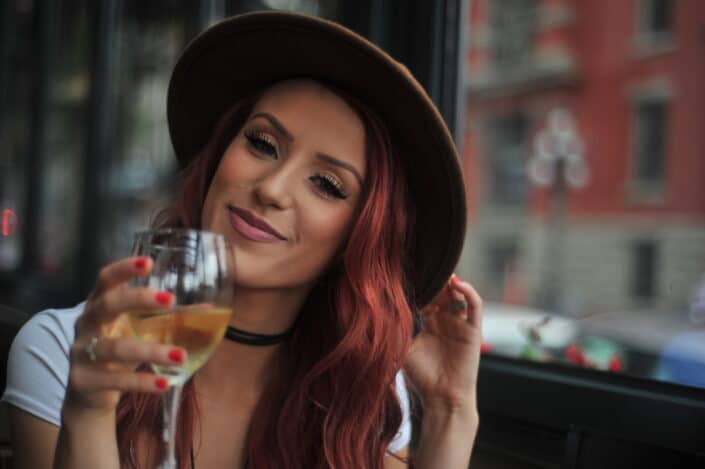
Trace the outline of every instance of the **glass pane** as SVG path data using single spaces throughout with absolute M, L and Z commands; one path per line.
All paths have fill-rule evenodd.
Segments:
M 7 17 L 12 16 L 13 21 L 2 20 L 3 24 L 0 39 L 0 122 L 0 273 L 10 272 L 19 267 L 22 255 L 22 238 L 19 224 L 25 220 L 24 200 L 25 196 L 25 188 L 22 183 L 26 174 L 26 153 L 30 138 L 31 118 L 30 113 L 32 84 L 31 80 L 32 62 L 31 36 L 33 28 L 33 6 L 27 2 L 15 1 L 7 1 L 4 6 Z
M 705 146 L 705 68 L 697 52 L 697 27 L 704 19 L 698 2 L 555 0 L 470 0 L 467 33 L 463 161 L 469 192 L 470 219 L 468 240 L 459 271 L 474 282 L 485 299 L 485 352 L 538 361 L 549 361 L 705 387 L 705 190 L 702 151 Z M 646 26 L 655 33 L 670 29 L 669 43 L 642 40 Z
M 93 286 L 97 267 L 129 253 L 132 233 L 147 226 L 159 210 L 171 199 L 177 170 L 166 125 L 166 94 L 171 71 L 182 48 L 201 30 L 225 16 L 253 10 L 277 8 L 336 19 L 340 16 L 339 0 L 149 0 L 108 0 L 97 2 L 86 0 L 29 1 L 9 0 L 0 3 L 0 303 L 31 313 L 46 307 L 66 306 L 80 301 Z
M 37 268 L 48 275 L 59 271 L 71 275 L 75 274 L 82 195 L 82 166 L 85 153 L 85 137 L 83 131 L 87 116 L 91 83 L 90 60 L 92 49 L 90 39 L 92 31 L 88 0 L 72 0 L 55 3 L 56 7 L 49 16 L 49 39 L 44 47 L 52 49 L 46 52 L 52 57 L 46 78 L 47 102 L 42 107 L 44 114 L 43 135 L 36 137 L 44 144 L 39 150 L 38 156 L 41 166 L 41 188 L 38 211 L 39 238 Z
M 100 258 L 105 262 L 115 257 L 115 253 L 129 253 L 133 232 L 146 228 L 154 217 L 171 199 L 177 167 L 168 134 L 165 111 L 167 88 L 173 66 L 180 52 L 192 36 L 207 25 L 218 21 L 226 15 L 259 9 L 278 8 L 312 14 L 334 14 L 336 2 L 304 0 L 228 1 L 205 0 L 188 4 L 174 0 L 144 1 L 129 0 L 124 2 L 114 33 L 116 48 L 113 66 L 117 76 L 110 84 L 111 122 L 112 155 L 104 176 L 110 217 L 105 217 L 101 226 Z
M 142 2 L 131 0 L 123 3 L 115 21 L 115 30 L 107 34 L 113 49 L 104 51 L 112 55 L 107 62 L 112 73 L 108 74 L 106 95 L 108 102 L 106 114 L 106 139 L 109 143 L 110 158 L 105 160 L 107 165 L 101 168 L 104 194 L 104 204 L 111 214 L 101 219 L 99 258 L 104 262 L 130 252 L 132 233 L 147 227 L 155 214 L 169 199 L 177 166 L 172 151 L 167 128 L 165 111 L 166 93 L 172 68 L 181 49 L 190 38 L 194 20 L 182 2 L 167 0 Z

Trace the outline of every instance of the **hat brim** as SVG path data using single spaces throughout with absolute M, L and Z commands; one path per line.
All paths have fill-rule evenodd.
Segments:
M 454 142 L 440 114 L 422 87 L 403 66 L 370 42 L 338 24 L 313 17 L 278 11 L 264 11 L 232 17 L 208 29 L 189 44 L 177 62 L 169 85 L 167 113 L 170 134 L 176 155 L 183 168 L 208 141 L 215 123 L 235 102 L 260 90 L 265 86 L 293 77 L 307 77 L 331 84 L 359 98 L 374 110 L 387 125 L 393 145 L 404 164 L 416 217 L 412 240 L 407 252 L 414 306 L 421 307 L 429 303 L 441 289 L 456 266 L 462 249 L 466 226 L 466 208 L 464 183 Z

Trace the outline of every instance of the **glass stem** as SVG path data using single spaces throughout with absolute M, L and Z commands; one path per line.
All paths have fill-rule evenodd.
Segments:
M 160 469 L 177 469 L 175 453 L 175 441 L 178 417 L 178 413 L 182 389 L 182 385 L 173 385 L 162 395 L 163 419 L 163 429 L 162 434 L 165 447 L 165 452 L 163 461 Z

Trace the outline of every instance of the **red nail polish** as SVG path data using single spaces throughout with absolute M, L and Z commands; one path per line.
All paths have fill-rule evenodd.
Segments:
M 155 385 L 158 389 L 163 390 L 167 389 L 168 387 L 168 381 L 165 377 L 160 377 L 155 380 Z
M 155 299 L 160 305 L 167 306 L 171 303 L 172 295 L 171 293 L 167 292 L 159 292 L 155 294 Z
M 139 258 L 134 261 L 134 268 L 138 270 L 143 270 L 146 266 L 146 259 L 144 258 Z
M 175 362 L 180 363 L 184 362 L 185 358 L 185 354 L 183 350 L 177 349 L 172 349 L 168 354 L 169 359 Z

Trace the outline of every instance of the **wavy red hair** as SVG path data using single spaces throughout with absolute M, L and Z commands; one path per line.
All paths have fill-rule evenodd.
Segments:
M 395 377 L 402 365 L 412 338 L 411 290 L 405 275 L 407 235 L 412 213 L 401 163 L 392 148 L 388 132 L 378 117 L 361 101 L 329 86 L 355 110 L 365 126 L 367 170 L 363 201 L 342 255 L 321 278 L 299 313 L 293 335 L 283 344 L 279 368 L 268 385 L 253 414 L 247 445 L 248 469 L 360 469 L 383 469 L 387 449 L 402 423 L 401 407 L 394 387 Z M 210 183 L 224 150 L 243 125 L 258 98 L 254 97 L 232 108 L 219 122 L 209 143 L 183 172 L 183 184 L 174 205 L 156 220 L 156 226 L 200 227 L 201 209 Z M 118 405 L 118 440 L 122 467 L 137 468 L 134 435 L 149 435 L 149 454 L 140 456 L 156 462 L 159 457 L 160 411 L 158 395 L 125 394 Z M 185 385 L 176 445 L 181 469 L 189 468 L 189 455 L 198 414 L 193 383 Z

